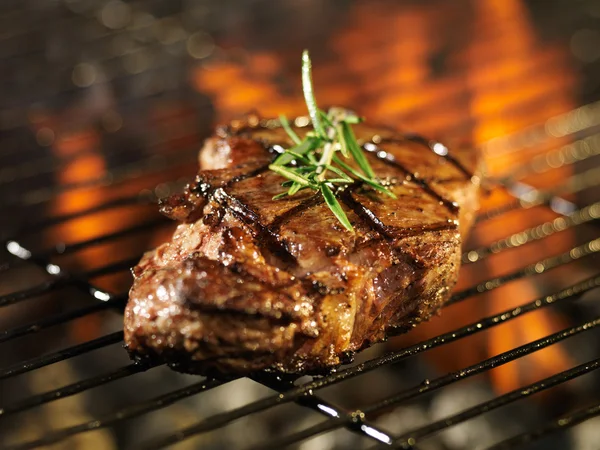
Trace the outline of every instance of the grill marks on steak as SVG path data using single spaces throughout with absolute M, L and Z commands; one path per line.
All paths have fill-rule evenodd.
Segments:
M 432 152 L 427 141 L 402 137 L 388 130 L 358 125 L 355 134 L 367 143 L 373 135 L 381 136 L 381 144 L 364 144 L 375 173 L 390 184 L 398 200 L 383 197 L 357 183 L 341 193 L 339 198 L 356 231 L 354 235 L 345 230 L 323 202 L 320 195 L 308 190 L 275 202 L 271 197 L 283 191 L 281 177 L 267 170 L 275 144 L 290 145 L 281 129 L 246 128 L 241 131 L 223 130 L 208 141 L 200 155 L 201 172 L 183 194 L 161 201 L 161 212 L 181 222 L 171 241 L 146 254 L 136 268 L 125 319 L 126 343 L 131 354 L 157 356 L 184 371 L 205 373 L 210 370 L 241 373 L 272 368 L 290 372 L 315 371 L 342 363 L 347 355 L 383 338 L 389 328 L 408 328 L 434 313 L 448 297 L 458 275 L 461 237 L 468 229 L 477 205 L 477 186 L 468 170 L 477 170 L 477 156 L 465 150 L 446 160 Z

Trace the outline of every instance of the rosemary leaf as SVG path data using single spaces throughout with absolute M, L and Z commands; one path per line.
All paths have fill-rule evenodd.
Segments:
M 345 139 L 344 139 L 342 126 L 341 124 L 336 127 L 340 145 L 340 150 L 342 154 L 345 158 L 350 158 L 350 154 L 349 152 L 347 143 Z
M 326 165 L 325 168 L 330 171 L 334 172 L 346 181 L 351 183 L 355 181 L 349 176 L 341 170 L 331 165 Z M 334 156 L 334 158 L 338 158 L 336 157 Z
M 345 228 L 350 232 L 354 232 L 352 225 L 337 199 L 327 184 L 323 183 L 320 188 L 324 199 L 326 203 L 332 212 Z
M 324 111 L 319 109 L 319 115 L 320 115 L 322 119 L 328 127 L 332 127 L 334 126 L 333 123 L 328 115 Z
M 310 165 L 312 164 L 310 160 L 307 157 L 300 153 L 298 153 L 292 149 L 288 150 L 286 150 L 285 153 L 287 153 L 293 156 L 294 158 L 295 159 L 306 163 Z
M 327 136 L 321 123 L 321 119 L 319 115 L 319 112 L 314 95 L 312 81 L 311 66 L 311 62 L 308 51 L 304 50 L 302 57 L 302 84 L 304 96 L 307 107 L 313 126 L 314 130 L 319 137 L 324 138 Z
M 304 186 L 310 186 L 316 188 L 318 187 L 315 185 L 306 178 L 291 169 L 280 166 L 274 164 L 269 165 L 269 169 L 288 179 L 300 184 Z
M 388 189 L 379 183 L 366 177 L 362 174 L 354 169 L 350 166 L 345 163 L 339 158 L 335 155 L 333 159 L 335 163 L 336 163 L 344 169 L 352 174 L 368 185 L 394 199 L 398 199 L 396 195 Z
M 318 161 L 314 154 L 312 152 L 308 152 L 307 154 L 307 158 L 308 158 L 312 165 L 316 166 L 318 165 Z
M 294 182 L 288 191 L 288 195 L 291 196 L 295 195 L 303 186 L 296 182 Z
M 349 180 L 346 178 L 330 178 L 326 179 L 326 182 L 331 183 L 347 184 L 351 184 L 354 183 L 354 180 Z
M 289 150 L 278 156 L 275 160 L 272 165 L 283 166 L 291 162 L 294 158 L 290 152 L 293 152 L 297 154 L 303 155 L 318 146 L 319 141 L 314 138 L 308 138 L 297 146 Z
M 285 115 L 279 115 L 279 120 L 282 126 L 286 132 L 292 140 L 296 145 L 300 145 L 302 142 L 298 136 L 293 130 L 290 125 L 288 120 Z
M 350 114 L 346 116 L 343 121 L 349 124 L 357 124 L 363 122 L 364 119 L 358 116 L 351 114 Z
M 342 138 L 345 142 L 349 151 L 352 155 L 357 164 L 368 178 L 371 179 L 375 178 L 375 175 L 363 152 L 356 142 L 356 139 L 352 130 L 348 123 L 342 121 Z

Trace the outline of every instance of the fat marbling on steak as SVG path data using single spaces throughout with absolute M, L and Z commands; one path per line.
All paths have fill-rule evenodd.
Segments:
M 157 358 L 184 372 L 246 373 L 267 368 L 296 373 L 321 371 L 348 361 L 353 353 L 385 338 L 390 329 L 409 328 L 433 315 L 449 297 L 458 275 L 462 238 L 469 228 L 478 205 L 477 155 L 471 150 L 459 150 L 448 155 L 446 147 L 417 137 L 359 123 L 354 129 L 377 176 L 388 183 L 398 199 L 391 199 L 356 183 L 337 195 L 356 232 L 346 230 L 323 202 L 321 195 L 308 189 L 276 201 L 271 198 L 282 191 L 283 178 L 268 169 L 275 150 L 292 145 L 283 129 L 266 127 L 255 117 L 218 129 L 200 152 L 200 173 L 183 193 L 161 201 L 161 212 L 181 222 L 170 241 L 145 254 L 133 271 L 135 277 L 125 315 L 125 340 L 132 356 Z

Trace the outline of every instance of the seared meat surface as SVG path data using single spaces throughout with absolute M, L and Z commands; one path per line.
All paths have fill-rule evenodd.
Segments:
M 356 232 L 347 232 L 318 195 L 309 189 L 277 201 L 271 198 L 282 191 L 283 178 L 267 169 L 280 146 L 287 147 L 291 144 L 282 129 L 265 127 L 253 116 L 248 121 L 219 129 L 200 152 L 200 173 L 183 194 L 164 199 L 160 209 L 168 216 L 181 222 L 170 241 L 147 253 L 133 270 L 135 278 L 125 315 L 125 340 L 131 355 L 157 357 L 182 371 L 204 373 L 215 370 L 226 373 L 246 373 L 267 368 L 296 373 L 320 371 L 343 363 L 355 352 L 385 338 L 387 330 L 409 328 L 433 315 L 449 297 L 458 275 L 462 237 L 470 227 L 478 202 L 477 154 L 466 150 L 447 153 L 445 147 L 386 129 L 359 124 L 354 129 L 377 176 L 388 183 L 398 199 L 383 196 L 357 183 L 337 195 Z

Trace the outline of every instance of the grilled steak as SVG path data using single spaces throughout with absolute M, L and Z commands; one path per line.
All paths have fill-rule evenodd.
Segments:
M 200 173 L 181 195 L 172 196 L 161 203 L 162 213 L 181 222 L 170 241 L 145 254 L 133 271 L 135 277 L 125 315 L 125 340 L 131 355 L 157 357 L 181 371 L 200 373 L 212 372 L 243 373 L 270 368 L 292 373 L 320 371 L 348 361 L 353 353 L 383 339 L 391 329 L 408 329 L 436 312 L 449 296 L 458 276 L 461 238 L 468 230 L 478 203 L 477 156 L 471 151 L 456 151 L 449 155 L 444 145 L 431 143 L 417 136 L 402 135 L 388 129 L 359 124 L 354 129 L 377 176 L 389 183 L 398 200 L 379 195 L 358 182 L 337 195 L 356 232 L 347 231 L 323 202 L 320 195 L 308 190 L 277 201 L 271 198 L 284 190 L 281 177 L 267 169 L 279 146 L 289 147 L 291 143 L 283 130 L 263 125 L 271 122 L 251 118 L 219 129 L 200 152 Z

